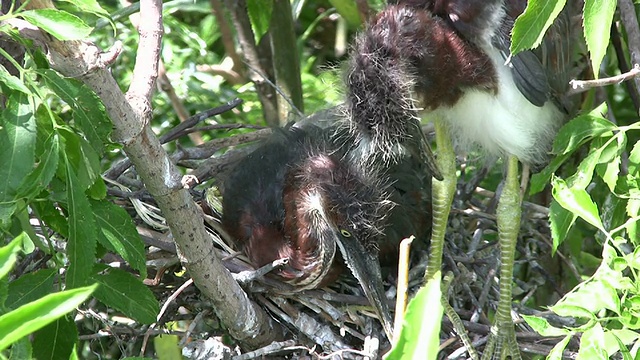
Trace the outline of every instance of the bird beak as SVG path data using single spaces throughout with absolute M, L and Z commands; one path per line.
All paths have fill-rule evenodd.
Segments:
M 436 162 L 435 157 L 433 153 L 430 145 L 425 135 L 422 130 L 419 121 L 417 124 L 417 130 L 418 140 L 420 152 L 419 157 L 427 166 L 433 177 L 441 182 L 444 179 L 442 175 Z
M 367 298 L 372 305 L 382 324 L 385 332 L 389 340 L 393 339 L 392 319 L 389 307 L 386 301 L 378 257 L 377 252 L 372 252 L 366 249 L 364 245 L 356 239 L 339 237 L 338 247 L 348 267 L 363 289 Z

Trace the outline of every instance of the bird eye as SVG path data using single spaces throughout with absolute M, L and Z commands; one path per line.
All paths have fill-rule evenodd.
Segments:
M 343 236 L 347 238 L 351 237 L 351 233 L 348 231 L 344 229 L 341 229 L 340 231 L 342 235 Z

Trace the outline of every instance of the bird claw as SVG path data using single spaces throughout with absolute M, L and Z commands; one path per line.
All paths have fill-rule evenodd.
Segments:
M 521 355 L 516 341 L 515 330 L 513 322 L 510 322 L 506 324 L 495 323 L 491 328 L 491 332 L 483 353 L 482 360 L 503 360 L 508 358 L 512 360 L 521 360 Z

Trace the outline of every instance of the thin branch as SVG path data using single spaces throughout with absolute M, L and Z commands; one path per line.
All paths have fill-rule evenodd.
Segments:
M 583 92 L 589 89 L 599 87 L 603 87 L 609 85 L 618 84 L 624 81 L 637 78 L 640 73 L 640 66 L 636 63 L 633 68 L 627 72 L 622 74 L 606 78 L 597 79 L 593 80 L 570 80 L 570 86 L 574 89 L 570 92 L 573 94 Z

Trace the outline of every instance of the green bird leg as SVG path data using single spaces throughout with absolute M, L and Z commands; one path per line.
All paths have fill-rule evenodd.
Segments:
M 434 120 L 437 149 L 438 153 L 436 162 L 444 179 L 440 181 L 433 177 L 432 190 L 432 215 L 433 213 L 432 235 L 430 245 L 429 260 L 425 276 L 425 283 L 434 277 L 437 272 L 441 270 L 444 243 L 448 220 L 456 185 L 455 155 L 447 126 L 445 120 L 438 116 Z
M 509 357 L 513 360 L 522 358 L 516 341 L 514 324 L 511 317 L 512 289 L 512 282 L 516 243 L 520 226 L 521 212 L 521 198 L 518 177 L 518 159 L 514 156 L 509 156 L 507 160 L 507 173 L 505 183 L 499 201 L 496 213 L 500 246 L 500 258 L 499 301 L 493 324 L 482 359 L 484 360 L 505 359 Z

